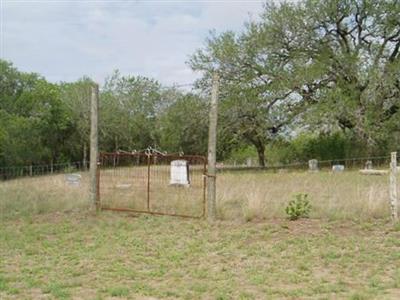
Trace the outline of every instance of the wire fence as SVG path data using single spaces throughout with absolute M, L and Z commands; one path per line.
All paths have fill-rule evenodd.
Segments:
M 89 164 L 80 162 L 71 162 L 69 163 L 12 167 L 0 168 L 0 209 L 3 218 L 10 218 L 24 216 L 29 216 L 48 212 L 78 210 L 86 209 L 90 206 L 89 197 Z
M 312 205 L 310 217 L 341 219 L 387 218 L 391 216 L 390 168 L 390 156 L 357 158 L 320 161 L 311 167 L 310 162 L 296 162 L 289 164 L 268 165 L 263 168 L 245 165 L 235 165 L 219 164 L 217 180 L 217 208 L 219 218 L 231 220 L 243 219 L 248 220 L 286 217 L 285 206 L 298 194 L 307 195 Z M 148 155 L 111 155 L 102 161 L 100 173 L 100 200 L 104 208 L 126 208 L 134 210 L 151 210 L 158 213 L 201 215 L 204 192 L 204 161 L 198 162 L 188 160 L 190 166 L 187 178 L 193 188 L 184 188 L 171 185 L 171 162 L 181 156 L 166 158 L 162 155 L 156 155 L 151 158 L 149 169 Z M 0 168 L 0 209 L 3 215 L 27 215 L 54 211 L 77 210 L 89 208 L 89 165 L 78 162 L 61 164 Z M 397 199 L 400 195 L 400 169 L 396 176 L 397 190 Z M 397 157 L 397 167 L 400 162 Z
M 64 173 L 81 172 L 86 172 L 89 168 L 89 162 L 76 161 L 78 162 L 73 162 L 50 164 L 46 164 L 19 166 L 0 167 L 0 180 L 4 180 L 15 179 L 21 177 L 33 177 Z M 328 160 L 322 160 L 318 161 L 318 167 L 320 170 L 331 171 L 334 165 L 343 165 L 345 170 L 356 170 L 368 168 L 383 169 L 388 169 L 390 164 L 390 155 L 386 156 L 365 157 L 357 158 L 338 159 Z M 258 171 L 268 171 L 272 170 L 279 171 L 280 169 L 285 170 L 308 170 L 310 165 L 309 161 L 303 161 L 287 163 L 269 164 L 263 167 L 254 164 L 254 161 L 252 161 L 242 164 L 225 164 L 221 163 L 216 166 L 219 172 L 230 171 Z M 124 154 L 135 154 L 144 153 L 144 151 L 127 152 L 122 150 L 117 153 Z M 160 157 L 168 153 L 158 153 Z M 178 156 L 183 154 L 168 154 Z
M 30 177 L 43 176 L 55 174 L 65 173 L 69 173 L 77 171 L 85 171 L 89 169 L 89 162 L 70 162 L 66 163 L 46 164 L 37 165 L 21 166 L 0 167 L 0 180 L 6 180 L 15 179 L 21 177 Z
M 345 170 L 356 170 L 368 168 L 384 169 L 389 167 L 391 157 L 388 155 L 386 156 L 363 157 L 357 158 L 336 159 L 328 160 L 321 160 L 317 161 L 317 165 L 318 169 L 328 171 L 332 170 L 333 166 L 342 165 Z M 281 169 L 297 171 L 295 170 L 308 170 L 310 167 L 310 161 L 300 161 L 285 163 L 266 164 L 266 166 L 259 166 L 254 160 L 249 158 L 246 163 L 239 164 L 235 163 L 225 164 L 219 164 L 217 167 L 219 171 L 234 171 L 236 170 L 241 171 L 250 170 L 248 171 L 258 170 L 262 171 L 277 170 Z
M 263 167 L 247 165 L 219 165 L 217 196 L 219 217 L 223 219 L 232 219 L 243 218 L 247 220 L 257 219 L 286 218 L 286 208 L 289 202 L 299 196 L 308 198 L 312 208 L 309 215 L 314 218 L 345 219 L 389 218 L 391 214 L 390 199 L 390 156 L 381 156 L 346 159 L 326 160 L 322 161 L 295 162 L 290 164 L 276 164 Z M 399 176 L 397 176 L 397 196 L 400 191 L 400 183 Z M 400 161 L 397 157 L 397 166 Z

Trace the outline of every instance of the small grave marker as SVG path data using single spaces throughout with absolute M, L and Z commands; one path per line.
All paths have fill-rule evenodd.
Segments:
M 345 166 L 343 165 L 333 165 L 332 167 L 332 171 L 336 173 L 343 172 L 345 168 Z
M 373 167 L 372 161 L 371 160 L 367 160 L 369 161 L 366 161 L 365 165 L 365 169 L 367 170 L 371 170 Z
M 189 186 L 190 182 L 189 181 L 189 168 L 188 164 L 186 160 L 175 160 L 171 162 L 170 177 L 170 185 L 176 185 Z
M 308 161 L 309 169 L 310 172 L 317 172 L 319 170 L 318 167 L 318 160 L 314 159 Z
M 246 161 L 246 165 L 247 167 L 251 167 L 253 165 L 252 160 L 252 158 L 247 158 Z
M 80 174 L 65 174 L 65 180 L 68 185 L 73 186 L 79 186 L 80 184 L 81 178 L 82 178 Z

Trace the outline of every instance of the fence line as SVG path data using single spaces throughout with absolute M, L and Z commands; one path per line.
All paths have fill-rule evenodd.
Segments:
M 322 168 L 330 168 L 334 165 L 339 164 L 343 164 L 347 168 L 353 169 L 356 168 L 364 168 L 367 161 L 372 161 L 376 165 L 380 167 L 388 168 L 391 156 L 389 155 L 387 156 L 358 157 L 356 158 L 334 159 L 330 160 L 322 160 L 318 161 L 318 165 Z M 310 166 L 308 161 L 300 161 L 298 162 L 288 163 L 270 164 L 263 167 L 261 166 L 253 166 L 244 164 L 238 165 L 229 165 L 219 164 L 217 167 L 218 171 L 238 171 L 253 170 L 257 171 L 281 169 L 287 169 L 291 168 L 296 169 L 306 169 Z
M 390 168 L 390 155 L 358 158 L 319 161 L 320 172 L 309 172 L 308 162 L 295 162 L 288 164 L 276 164 L 265 167 L 227 166 L 220 165 L 217 183 L 217 215 L 223 219 L 284 217 L 284 208 L 295 193 L 307 193 L 313 202 L 314 210 L 313 217 L 345 218 L 372 217 L 370 218 L 390 217 L 396 208 L 399 214 L 400 177 L 399 172 L 399 155 L 395 167 Z M 85 165 L 81 162 L 69 162 L 50 165 L 41 164 L 30 166 L 19 166 L 0 168 L 0 205 L 4 211 L 29 212 L 70 209 L 87 206 L 89 197 L 89 176 Z M 179 187 L 169 184 L 171 179 L 171 169 L 169 156 L 154 155 L 149 175 L 147 156 L 141 160 L 139 154 L 134 155 L 121 153 L 115 157 L 111 155 L 107 162 L 103 161 L 101 173 L 103 201 L 116 201 L 123 206 L 130 205 L 135 209 L 147 208 L 144 195 L 149 195 L 154 199 L 155 211 L 173 211 L 176 207 L 183 214 L 191 213 L 197 206 L 192 206 L 193 201 L 180 200 L 195 198 L 192 189 Z M 201 169 L 189 161 L 190 166 L 189 179 L 192 187 L 196 187 L 197 199 L 201 196 L 199 187 L 205 178 Z M 331 165 L 346 161 L 348 166 L 339 174 L 332 171 Z M 368 172 L 358 172 L 357 168 L 364 169 L 367 160 L 373 161 L 373 169 Z M 79 183 L 71 182 L 68 173 L 77 173 L 81 176 Z M 390 176 L 394 170 L 398 175 L 392 179 L 390 190 Z M 7 180 L 25 177 L 33 180 Z M 146 179 L 151 177 L 151 183 L 149 191 Z
M 84 171 L 88 170 L 89 163 L 77 162 L 70 162 L 66 163 L 60 163 L 44 165 L 45 164 L 37 165 L 20 166 L 0 167 L 0 180 L 4 180 L 15 179 L 21 177 L 29 177 L 49 175 L 53 174 L 70 172 L 77 171 Z
M 31 165 L 20 166 L 0 167 L 0 180 L 14 179 L 20 177 L 28 177 L 48 175 L 55 173 L 62 173 L 71 171 L 87 171 L 89 168 L 89 162 L 84 163 L 81 161 L 76 162 Z M 386 156 L 381 156 L 363 157 L 339 159 L 325 160 L 318 161 L 319 166 L 323 168 L 331 167 L 335 164 L 343 164 L 347 168 L 362 168 L 365 166 L 362 164 L 369 160 L 375 162 L 375 164 L 387 168 L 389 165 L 390 159 L 390 155 Z M 300 162 L 273 164 L 264 167 L 256 166 L 249 166 L 245 164 L 239 165 L 233 165 L 217 164 L 217 169 L 219 172 L 224 171 L 239 171 L 252 170 L 257 171 L 283 169 L 304 169 L 308 168 L 308 161 L 300 161 Z

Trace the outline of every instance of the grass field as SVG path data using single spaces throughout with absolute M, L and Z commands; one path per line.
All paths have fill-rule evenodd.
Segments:
M 183 220 L 179 218 L 149 216 L 104 212 L 96 216 L 89 213 L 55 213 L 2 221 L 0 228 L 0 299 L 7 299 L 342 299 L 400 299 L 400 229 L 382 221 L 369 222 L 325 221 L 312 219 L 296 221 L 276 220 L 268 222 L 218 222 L 212 225 L 200 220 Z
M 189 220 L 171 217 L 161 217 L 109 212 L 94 213 L 89 211 L 87 174 L 83 172 L 80 186 L 67 185 L 63 174 L 0 182 L 1 221 L 0 226 L 0 299 L 400 299 L 400 226 L 389 223 L 388 192 L 388 176 L 362 176 L 355 172 L 346 172 L 342 174 L 295 172 L 252 172 L 227 172 L 218 175 L 218 221 L 211 225 L 202 220 Z M 166 207 L 159 203 L 169 203 L 169 209 L 186 210 L 197 197 L 190 197 L 192 189 L 200 189 L 200 178 L 189 188 L 169 187 L 167 172 L 164 177 L 153 180 L 153 192 L 158 192 L 158 196 L 153 198 L 153 205 L 159 209 Z M 307 193 L 311 199 L 312 209 L 310 219 L 288 221 L 283 210 L 295 193 Z M 112 205 L 134 205 L 132 195 L 124 189 L 112 190 L 119 184 L 128 184 L 132 178 L 121 172 L 121 176 L 108 181 Z M 138 186 L 132 185 L 139 197 L 143 197 Z
M 389 176 L 364 176 L 355 171 L 349 171 L 339 174 L 328 172 L 311 173 L 305 172 L 247 172 L 230 172 L 218 174 L 217 183 L 217 208 L 219 218 L 223 220 L 255 220 L 285 218 L 285 207 L 296 193 L 308 194 L 312 206 L 311 217 L 335 220 L 364 220 L 385 219 L 389 218 Z M 45 176 L 0 182 L 0 208 L 8 218 L 47 212 L 80 210 L 88 207 L 89 182 L 87 173 L 82 173 L 82 181 L 80 186 L 69 186 L 65 181 L 64 175 Z M 169 169 L 165 167 L 157 170 L 152 170 L 150 189 L 150 207 L 154 211 L 195 215 L 201 215 L 203 207 L 203 179 L 201 171 L 197 170 L 191 174 L 191 185 L 187 188 L 169 186 Z M 106 170 L 101 173 L 100 195 L 103 206 L 129 208 L 144 210 L 147 206 L 147 171 L 143 169 L 132 170 L 120 169 L 116 174 Z
M 285 207 L 295 194 L 308 194 L 313 208 L 311 214 L 312 218 L 321 218 L 335 220 L 345 219 L 349 220 L 360 219 L 365 220 L 379 218 L 387 218 L 389 214 L 389 176 L 369 176 L 361 175 L 356 171 L 349 171 L 337 174 L 330 172 L 311 173 L 307 172 L 288 172 L 284 169 L 282 173 L 261 172 L 257 173 L 223 173 L 218 178 L 218 208 L 220 217 L 227 220 L 241 218 L 246 220 L 280 218 L 285 218 Z

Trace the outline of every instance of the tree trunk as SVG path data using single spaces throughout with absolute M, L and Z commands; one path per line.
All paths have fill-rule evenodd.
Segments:
M 114 155 L 113 164 L 114 164 L 114 168 L 118 165 L 119 161 L 119 157 L 118 155 Z M 114 142 L 115 149 L 114 152 L 118 152 L 119 145 L 118 144 L 118 138 L 116 135 Z
M 265 148 L 264 144 L 260 143 L 257 143 L 257 145 L 255 145 L 257 152 L 259 164 L 260 167 L 265 167 Z
M 245 137 L 256 149 L 258 157 L 259 166 L 261 167 L 265 167 L 265 146 L 264 142 L 260 138 L 256 136 L 252 136 L 247 134 Z
M 83 162 L 82 160 L 83 166 L 83 170 L 86 171 L 87 169 L 87 147 L 86 143 L 84 143 L 83 148 Z
M 115 150 L 113 151 L 117 152 L 119 149 L 118 137 L 116 135 L 114 142 L 115 146 Z

